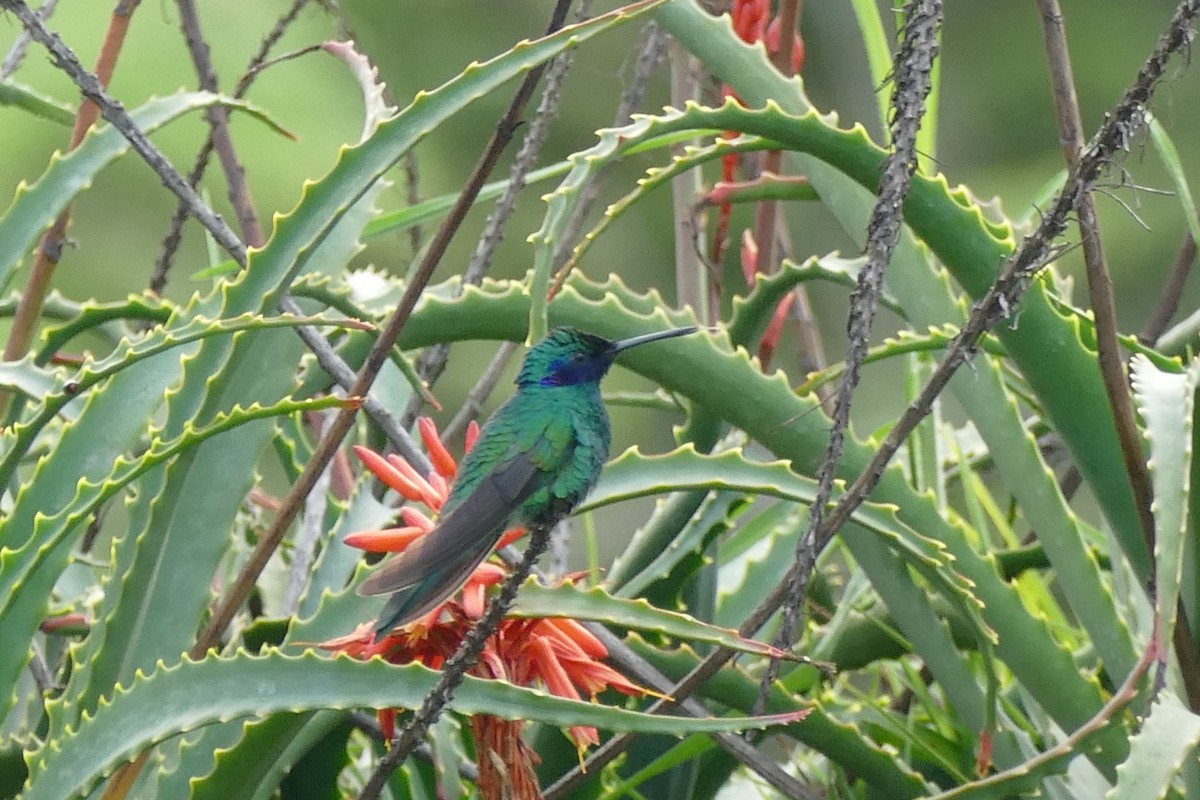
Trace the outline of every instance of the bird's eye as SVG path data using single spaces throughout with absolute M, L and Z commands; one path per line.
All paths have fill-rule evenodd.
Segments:
M 575 363 L 580 363 L 584 361 L 586 357 L 585 354 L 577 352 L 571 355 L 571 361 Z

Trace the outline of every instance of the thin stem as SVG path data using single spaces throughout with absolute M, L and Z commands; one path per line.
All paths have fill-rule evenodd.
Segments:
M 409 150 L 405 155 L 403 161 L 403 168 L 405 176 L 405 197 L 409 207 L 415 206 L 421 201 L 420 188 L 420 177 L 419 162 L 415 150 Z M 414 259 L 420 254 L 423 239 L 423 225 L 411 225 L 408 232 L 412 253 Z
M 1092 192 L 1081 193 L 1078 209 L 1078 221 L 1095 325 L 1098 360 L 1131 487 L 1149 553 L 1154 551 L 1153 492 L 1125 367 L 1122 349 L 1118 340 L 1115 301 Z M 1081 158 L 1085 145 L 1082 124 L 1071 66 L 1062 11 L 1057 0 L 1037 0 L 1042 23 L 1064 156 L 1069 166 L 1075 166 Z M 1174 642 L 1190 706 L 1200 710 L 1200 657 L 1184 608 L 1180 605 L 1181 617 L 1174 630 Z M 1151 573 L 1150 586 L 1154 589 L 1154 577 Z
M 260 72 L 262 66 L 271 50 L 310 0 L 293 0 L 293 4 L 277 22 L 261 43 L 238 83 L 233 94 L 233 98 L 242 99 Z M 173 215 L 149 285 L 150 291 L 159 296 L 165 288 L 170 270 L 182 239 L 182 227 L 189 214 L 188 203 L 181 198 Z M 211 133 L 205 140 L 187 177 L 188 184 L 193 187 L 198 186 L 206 171 L 215 145 Z
M 229 198 L 240 225 L 243 239 L 249 246 L 260 247 L 265 243 L 265 236 L 251 197 L 244 169 L 233 143 L 229 126 L 229 110 L 223 106 L 211 106 L 205 111 L 210 125 L 209 139 L 213 144 L 225 174 Z M 202 31 L 194 0 L 177 0 L 180 16 L 180 23 L 189 52 L 198 75 L 200 88 L 216 94 L 219 90 L 218 77 L 212 63 L 210 49 Z
M 1106 260 L 1092 193 L 1088 190 L 1079 198 L 1078 221 L 1095 325 L 1099 365 L 1143 531 L 1149 551 L 1153 551 L 1154 525 L 1151 507 L 1153 498 L 1149 475 L 1144 462 L 1141 441 L 1117 333 L 1116 311 L 1111 276 Z M 1085 142 L 1061 10 L 1057 0 L 1038 0 L 1064 157 L 1069 166 L 1075 166 L 1084 150 Z
M 690 170 L 671 179 L 674 238 L 674 262 L 677 306 L 691 307 L 699 319 L 711 323 L 719 309 L 710 301 L 710 285 L 707 268 L 700 258 L 697 243 L 705 228 L 704 215 L 697 208 L 696 200 L 702 193 L 701 174 L 699 170 Z M 685 109 L 687 102 L 697 102 L 700 96 L 700 76 L 703 69 L 699 61 L 672 37 L 667 46 L 670 75 L 671 106 Z M 671 147 L 673 158 L 681 158 L 685 153 L 690 143 L 680 142 Z M 699 142 L 696 138 L 690 144 L 694 145 Z
M 363 409 L 388 439 L 393 448 L 412 465 L 423 473 L 431 472 L 433 468 L 427 457 L 412 437 L 408 430 L 388 408 L 371 394 L 367 394 L 362 400 Z M 356 374 L 338 355 L 335 349 L 315 326 L 298 326 L 296 331 L 322 367 L 344 391 L 350 392 L 356 382 Z M 303 317 L 303 312 L 289 295 L 280 300 L 280 309 L 286 313 Z
M 14 42 L 0 64 L 0 79 L 6 79 L 11 77 L 19 67 L 32 41 L 30 34 L 24 28 Z M 36 13 L 44 21 L 48 20 L 58 4 L 58 0 L 44 0 L 43 4 L 39 7 Z
M 454 417 L 442 430 L 442 440 L 451 441 L 464 431 L 469 423 L 480 414 L 482 407 L 497 385 L 504 370 L 515 354 L 519 345 L 515 342 L 507 341 L 501 344 L 476 384 L 469 392 L 464 402 Z

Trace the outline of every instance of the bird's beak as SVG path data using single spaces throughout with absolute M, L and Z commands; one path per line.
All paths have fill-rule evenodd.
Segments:
M 670 330 L 651 333 L 639 336 L 618 340 L 613 343 L 612 351 L 614 355 L 630 348 L 647 343 L 694 333 L 699 329 L 695 326 L 689 326 Z

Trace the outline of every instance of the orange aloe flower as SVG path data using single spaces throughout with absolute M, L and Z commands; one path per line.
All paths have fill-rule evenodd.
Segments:
M 654 693 L 633 683 L 604 662 L 609 650 L 579 622 L 566 618 L 530 618 L 506 616 L 468 673 L 479 678 L 506 681 L 517 685 L 544 687 L 551 694 L 576 700 L 595 696 L 608 688 L 635 697 Z M 319 644 L 323 649 L 365 659 L 379 656 L 394 664 L 419 663 L 437 670 L 454 654 L 473 625 L 483 615 L 489 588 L 502 582 L 509 570 L 500 564 L 485 562 L 476 569 L 461 591 L 415 622 L 376 637 L 372 621 L 361 624 L 351 633 Z M 521 738 L 525 723 L 481 715 L 471 721 L 476 742 L 480 792 L 485 799 L 511 797 L 521 800 L 541 797 L 534 769 L 539 760 Z M 409 502 L 422 505 L 436 516 L 446 501 L 458 464 L 441 442 L 431 419 L 422 418 L 417 425 L 435 471 L 424 477 L 397 455 L 383 456 L 361 446 L 354 449 L 368 470 Z M 403 527 L 353 533 L 344 539 L 347 544 L 371 552 L 399 552 L 435 526 L 434 519 L 410 505 L 400 510 Z M 574 726 L 568 734 L 582 755 L 586 746 L 599 744 L 599 732 L 592 726 Z M 393 738 L 397 709 L 382 709 L 378 716 L 386 737 Z M 506 532 L 497 547 L 503 547 L 526 534 L 523 528 L 515 528 Z M 478 438 L 479 427 L 472 422 L 466 437 L 468 452 Z

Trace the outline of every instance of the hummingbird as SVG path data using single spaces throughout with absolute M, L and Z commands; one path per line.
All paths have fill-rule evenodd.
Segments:
M 553 525 L 568 515 L 593 488 L 608 457 L 611 435 L 609 416 L 601 398 L 599 383 L 620 353 L 637 346 L 695 332 L 697 327 L 683 327 L 614 341 L 567 327 L 560 327 L 530 349 L 516 378 L 517 392 L 486 421 L 474 448 L 463 459 L 436 527 L 367 577 L 358 588 L 359 595 L 393 594 L 376 621 L 376 636 L 421 617 L 458 590 L 495 546 L 506 529 L 516 526 Z

